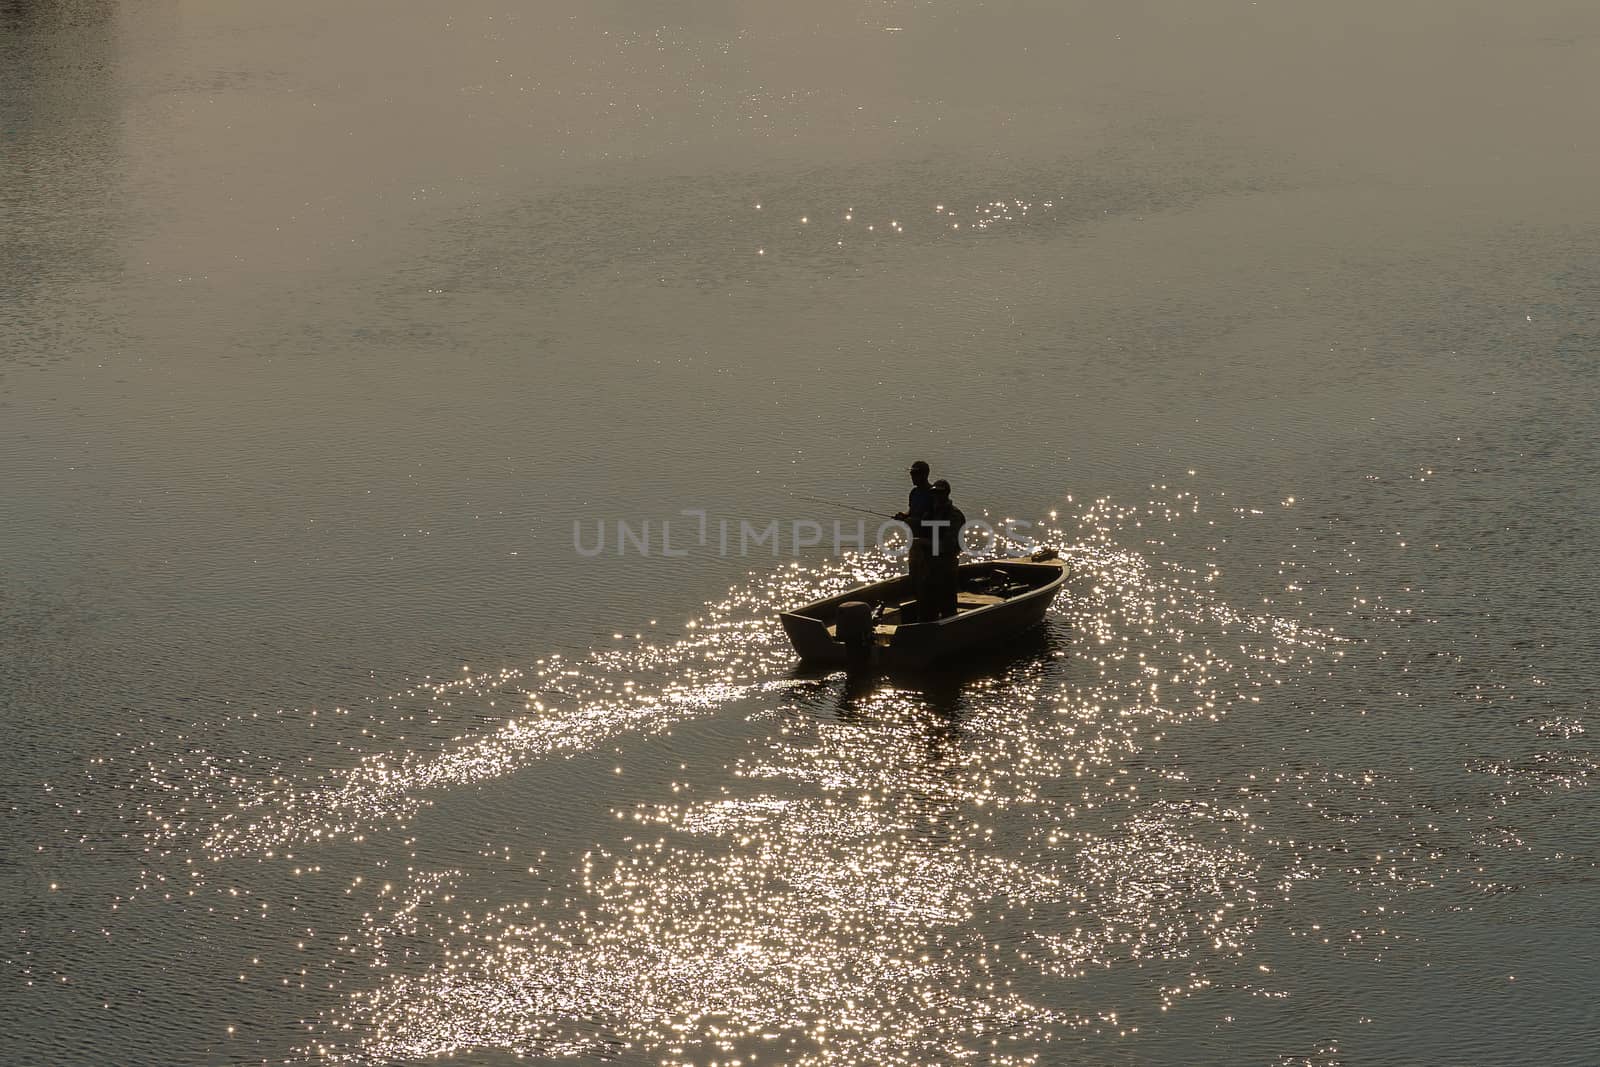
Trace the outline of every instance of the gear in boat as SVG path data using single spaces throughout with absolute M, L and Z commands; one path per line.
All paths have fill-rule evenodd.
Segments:
M 956 613 L 925 621 L 918 619 L 918 602 L 909 577 L 901 577 L 859 588 L 779 615 L 796 652 L 806 661 L 820 663 L 870 663 L 905 666 L 922 666 L 1007 641 L 1040 624 L 1065 580 L 1068 568 L 1052 549 L 1042 549 L 1031 557 L 970 563 L 958 567 Z

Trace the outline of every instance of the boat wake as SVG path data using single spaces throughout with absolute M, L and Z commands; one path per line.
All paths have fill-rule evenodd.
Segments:
M 751 694 L 790 685 L 792 656 L 773 617 L 774 605 L 841 590 L 858 581 L 877 579 L 894 567 L 889 559 L 864 557 L 810 570 L 788 568 L 757 578 L 706 608 L 676 640 L 660 643 L 639 640 L 623 648 L 596 650 L 578 659 L 554 655 L 529 669 L 510 669 L 420 686 L 394 697 L 391 702 L 440 705 L 475 704 L 488 716 L 505 701 L 520 709 L 488 735 L 460 737 L 437 752 L 396 751 L 371 754 L 352 765 L 297 782 L 276 770 L 265 784 L 253 789 L 234 777 L 213 795 L 188 798 L 188 810 L 211 810 L 211 819 L 200 821 L 199 849 L 213 858 L 265 855 L 311 843 L 358 840 L 379 829 L 403 829 L 435 791 L 475 784 L 517 772 L 535 761 L 588 751 L 623 733 L 660 731 Z M 195 826 L 191 818 L 157 831 L 156 841 L 166 849 L 182 843 Z
M 786 676 L 787 650 L 768 620 L 775 604 L 847 585 L 844 575 L 819 572 L 735 597 L 755 608 L 737 642 L 752 647 L 744 688 L 769 687 L 754 713 L 764 725 L 718 782 L 700 783 L 701 799 L 649 801 L 614 809 L 621 829 L 570 860 L 486 877 L 451 869 L 414 881 L 410 897 L 368 915 L 360 935 L 380 979 L 356 991 L 305 1052 L 312 1059 L 357 1062 L 422 1059 L 488 1049 L 529 1056 L 612 1055 L 631 1047 L 669 1065 L 755 1056 L 796 1064 L 916 1064 L 982 1055 L 990 1064 L 1039 1063 L 1040 1049 L 1062 1040 L 1139 1029 L 1116 1008 L 1133 972 L 1120 967 L 1101 996 L 1085 996 L 1077 980 L 1124 963 L 1156 972 L 1160 1009 L 1215 984 L 1276 995 L 1248 957 L 1265 908 L 1315 871 L 1308 859 L 1280 860 L 1235 789 L 1196 789 L 1163 745 L 1167 733 L 1253 703 L 1286 680 L 1335 666 L 1342 653 L 1338 636 L 1276 614 L 1237 611 L 1211 589 L 1215 573 L 1158 562 L 1117 542 L 1125 514 L 1103 502 L 1057 531 L 1076 575 L 1045 636 L 1005 661 L 939 679 L 854 681 L 839 673 L 807 680 Z
M 981 1056 L 993 1064 L 1038 1063 L 1049 1046 L 1134 1033 L 1183 1000 L 1217 988 L 1269 999 L 1283 994 L 1262 925 L 1326 860 L 1265 830 L 1263 811 L 1315 785 L 1280 773 L 1269 782 L 1209 760 L 1210 733 L 1241 707 L 1272 709 L 1339 671 L 1352 644 L 1330 625 L 1350 610 L 1327 611 L 1336 582 L 1285 604 L 1246 610 L 1228 599 L 1208 549 L 1228 539 L 1210 514 L 1248 522 L 1250 509 L 1210 508 L 1184 491 L 1134 508 L 1101 501 L 1043 527 L 1073 574 L 1042 632 L 1002 657 L 917 678 L 799 673 L 774 612 L 892 574 L 898 562 L 869 554 L 758 575 L 708 607 L 679 635 L 416 688 L 393 701 L 499 718 L 499 726 L 420 752 L 398 747 L 360 757 L 345 768 L 297 776 L 280 768 L 199 778 L 205 790 L 178 797 L 185 819 L 150 814 L 160 851 L 225 870 L 279 856 L 346 882 L 328 990 L 342 990 L 298 1052 L 313 1062 L 401 1062 L 489 1049 L 516 1056 L 609 1055 L 634 1048 L 667 1065 L 757 1057 L 797 1064 L 913 1064 Z M 478 785 L 501 780 L 519 807 L 545 795 L 515 782 L 527 768 L 654 736 L 634 759 L 665 765 L 675 727 L 725 717 L 743 725 L 718 735 L 720 765 L 638 793 L 594 797 L 609 818 L 573 832 L 482 827 L 481 817 L 418 819 L 423 809 L 470 803 Z M 473 862 L 390 865 L 397 840 L 412 857 L 450 854 L 435 838 L 471 824 L 486 838 Z M 1179 563 L 1170 547 L 1202 525 L 1207 533 Z M 1295 572 L 1272 580 L 1302 594 L 1314 579 Z

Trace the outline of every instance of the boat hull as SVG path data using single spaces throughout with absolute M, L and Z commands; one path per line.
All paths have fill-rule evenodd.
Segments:
M 872 605 L 879 618 L 895 618 L 897 612 L 910 610 L 912 592 L 909 579 L 903 577 L 863 587 L 780 614 L 786 633 L 799 656 L 807 663 L 925 668 L 947 663 L 1012 640 L 1040 624 L 1064 582 L 1068 571 L 1062 561 L 1021 559 L 964 564 L 958 571 L 963 588 L 999 583 L 1015 591 L 1003 596 L 964 593 L 962 608 L 955 615 L 928 622 L 907 621 L 875 624 L 869 646 L 851 646 L 838 638 L 832 624 L 840 606 L 854 600 Z

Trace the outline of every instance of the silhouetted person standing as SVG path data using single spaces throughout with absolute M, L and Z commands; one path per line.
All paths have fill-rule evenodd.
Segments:
M 957 609 L 960 543 L 960 534 L 966 520 L 964 514 L 951 500 L 951 488 L 948 481 L 942 479 L 932 484 L 932 503 L 922 523 L 929 533 L 929 576 L 927 582 L 927 596 L 918 612 L 924 621 L 955 615 Z
M 921 616 L 926 618 L 925 610 L 928 605 L 928 586 L 932 553 L 929 532 L 923 523 L 934 504 L 933 489 L 928 480 L 930 469 L 926 461 L 918 460 L 911 465 L 908 472 L 912 481 L 907 510 L 896 514 L 894 518 L 909 525 L 912 538 L 908 554 L 909 575 L 913 594 L 917 600 Z

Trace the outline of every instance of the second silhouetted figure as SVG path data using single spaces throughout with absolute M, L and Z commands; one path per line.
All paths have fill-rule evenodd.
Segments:
M 929 562 L 925 596 L 919 593 L 919 616 L 925 621 L 954 615 L 957 610 L 959 575 L 960 534 L 966 520 L 964 514 L 951 500 L 951 488 L 948 481 L 941 479 L 932 484 L 932 503 L 923 520 L 923 526 L 928 530 Z

